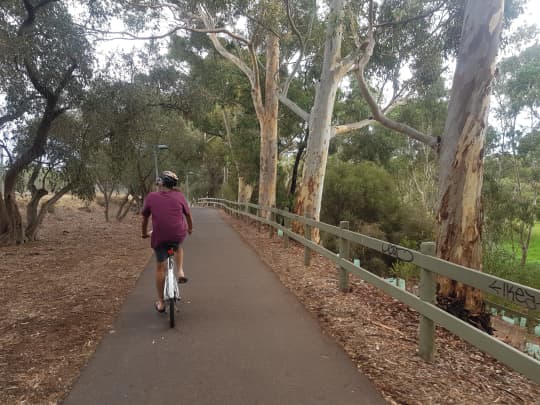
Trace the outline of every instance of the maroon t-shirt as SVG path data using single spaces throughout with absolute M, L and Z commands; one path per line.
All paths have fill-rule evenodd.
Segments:
M 189 206 L 184 196 L 181 192 L 173 190 L 174 191 L 166 191 L 152 192 L 148 194 L 145 200 L 142 215 L 146 217 L 152 215 L 152 224 L 151 247 L 154 248 L 164 243 L 171 242 L 177 242 L 181 243 L 185 238 L 187 231 L 187 224 L 184 215 L 190 214 Z

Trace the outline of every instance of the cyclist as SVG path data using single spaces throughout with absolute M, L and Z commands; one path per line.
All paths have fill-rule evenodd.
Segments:
M 152 222 L 151 247 L 154 249 L 157 261 L 156 272 L 156 285 L 159 299 L 155 303 L 155 307 L 158 312 L 165 312 L 165 306 L 163 292 L 166 270 L 167 251 L 169 246 L 174 246 L 178 283 L 184 283 L 188 281 L 183 271 L 183 250 L 181 245 L 187 234 L 192 234 L 192 219 L 189 206 L 183 194 L 176 189 L 178 178 L 176 174 L 170 171 L 164 171 L 158 178 L 159 191 L 149 193 L 145 200 L 142 212 L 143 217 L 142 224 L 142 238 L 150 237 L 147 231 L 149 218 L 152 215 Z

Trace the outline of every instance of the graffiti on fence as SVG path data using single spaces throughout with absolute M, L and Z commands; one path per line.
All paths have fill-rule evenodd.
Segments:
M 516 302 L 520 304 L 525 306 L 530 309 L 533 310 L 540 306 L 540 302 L 537 302 L 537 298 L 535 295 L 531 294 L 524 288 L 515 286 L 515 285 L 495 280 L 491 283 L 489 287 L 495 294 L 511 301 Z
M 381 249 L 382 253 L 384 253 L 388 255 L 399 259 L 406 262 L 411 262 L 414 260 L 414 256 L 413 252 L 407 249 L 401 247 L 397 245 L 389 244 L 383 244 Z

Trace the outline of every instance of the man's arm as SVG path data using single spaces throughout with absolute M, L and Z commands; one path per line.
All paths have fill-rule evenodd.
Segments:
M 149 217 L 143 215 L 142 226 L 142 238 L 148 238 L 149 236 L 147 232 Z
M 192 218 L 190 213 L 187 213 L 185 214 L 188 226 L 188 233 L 191 234 L 193 230 Z

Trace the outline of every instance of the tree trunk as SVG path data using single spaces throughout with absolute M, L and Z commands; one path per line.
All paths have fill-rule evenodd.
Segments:
M 238 202 L 241 203 L 247 203 L 251 201 L 251 199 L 253 192 L 253 186 L 246 182 L 244 177 L 239 175 L 238 180 Z
M 321 79 L 316 90 L 315 101 L 310 113 L 309 124 L 309 133 L 301 183 L 296 202 L 296 213 L 318 220 L 320 216 L 321 205 L 329 145 L 332 133 L 332 118 L 336 94 L 341 74 L 336 64 L 341 56 L 341 46 L 343 34 L 344 0 L 334 0 L 331 5 L 329 14 Z M 314 240 L 318 240 L 317 236 Z
M 43 189 L 38 189 L 34 187 L 32 190 L 32 197 L 30 201 L 27 206 L 27 217 L 26 224 L 27 222 L 26 234 L 28 235 L 29 228 L 32 228 L 32 224 L 36 223 L 38 219 L 39 213 L 39 204 L 42 198 L 48 194 L 47 190 Z
M 46 141 L 50 127 L 55 118 L 61 113 L 54 110 L 56 103 L 56 99 L 53 101 L 49 101 L 42 117 L 32 144 L 29 148 L 20 154 L 7 171 L 5 179 L 5 191 L 4 200 L 7 214 L 6 216 L 7 224 L 2 239 L 8 242 L 20 244 L 25 242 L 24 231 L 22 220 L 19 209 L 16 203 L 15 189 L 17 179 L 26 167 L 35 159 L 44 154 Z
M 128 193 L 122 202 L 122 203 L 118 209 L 116 216 L 117 221 L 122 221 L 126 216 L 135 201 L 134 197 L 130 199 L 131 194 L 129 193 Z
M 4 199 L 4 195 L 0 192 L 0 235 L 2 235 L 7 232 L 8 228 L 8 216 Z
M 291 184 L 289 193 L 290 197 L 295 195 L 297 186 L 298 174 L 299 169 L 301 160 L 307 145 L 308 133 L 306 132 L 303 140 L 299 143 L 292 172 Z M 288 207 L 291 209 L 294 207 Z
M 482 205 L 481 198 L 483 167 L 484 139 L 491 92 L 491 83 L 495 73 L 496 61 L 504 10 L 504 0 L 472 0 L 467 3 L 461 37 L 461 43 L 454 77 L 445 130 L 440 147 L 439 195 L 437 253 L 440 258 L 482 271 Z M 452 280 L 441 277 L 439 294 L 442 301 L 446 302 L 450 312 L 459 312 L 461 317 L 463 310 L 482 323 L 480 319 L 484 311 L 483 298 L 480 291 Z M 486 329 L 490 329 L 488 316 L 488 325 L 483 325 Z
M 527 224 L 525 225 L 526 229 L 521 233 L 526 233 L 525 237 L 522 236 L 523 242 L 522 240 L 521 247 L 521 255 L 520 266 L 523 270 L 524 269 L 527 261 L 528 251 L 532 234 L 532 231 L 534 226 L 534 222 L 531 224 Z
M 98 189 L 102 192 L 104 199 L 104 213 L 106 221 L 106 222 L 110 222 L 109 209 L 110 211 L 110 202 L 112 194 L 114 190 L 114 186 L 115 185 L 111 184 L 110 190 L 108 186 L 109 186 L 108 181 L 102 182 L 98 181 L 97 183 Z
M 267 36 L 266 61 L 265 92 L 264 111 L 260 126 L 261 136 L 260 157 L 259 193 L 258 200 L 259 204 L 263 206 L 270 207 L 275 206 L 276 200 L 277 166 L 278 158 L 277 135 L 277 124 L 279 100 L 279 61 L 280 55 L 279 42 L 279 38 L 270 31 Z M 270 218 L 270 212 L 265 212 L 263 216 Z
M 261 142 L 260 147 L 259 196 L 259 204 L 265 206 L 275 206 L 276 196 L 277 170 L 278 153 L 277 146 L 277 124 L 279 100 L 279 66 L 280 50 L 279 37 L 269 30 L 266 36 L 266 60 L 264 101 L 263 103 L 258 62 L 252 42 L 242 38 L 241 42 L 247 44 L 251 62 L 249 66 L 238 57 L 226 49 L 220 42 L 215 33 L 209 32 L 209 37 L 217 51 L 225 58 L 234 64 L 246 75 L 250 82 L 252 100 L 260 127 Z M 215 27 L 204 7 L 199 6 L 200 18 L 207 30 L 214 31 Z M 269 218 L 271 212 L 263 212 L 262 215 Z M 237 39 L 241 36 L 235 35 L 233 37 Z
M 0 237 L 0 243 L 12 244 L 13 243 L 20 244 L 25 242 L 24 231 L 22 220 L 19 209 L 16 203 L 16 198 L 15 191 L 13 191 L 4 195 L 4 200 L 6 212 L 6 221 L 5 230 Z
M 27 226 L 25 232 L 27 240 L 35 240 L 39 229 L 49 209 L 55 205 L 59 201 L 61 197 L 68 193 L 72 188 L 73 184 L 68 184 L 60 190 L 49 200 L 42 204 L 37 215 L 30 220 L 30 217 L 27 222 Z M 37 200 L 38 204 L 41 198 L 40 196 Z M 46 190 L 44 195 L 42 192 L 42 196 L 46 195 Z M 43 189 L 38 191 L 44 191 Z

